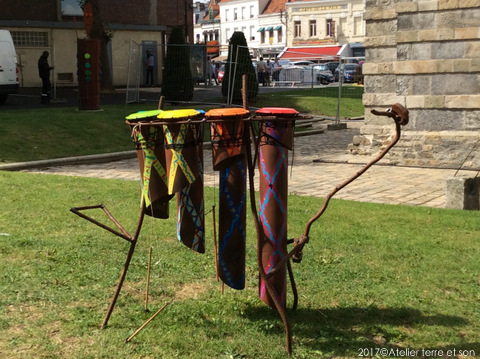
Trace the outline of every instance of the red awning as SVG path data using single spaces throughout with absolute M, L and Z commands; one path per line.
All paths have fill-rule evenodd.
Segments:
M 319 59 L 323 57 L 328 57 L 337 56 L 343 46 L 325 46 L 323 47 L 292 47 L 286 48 L 279 58 L 291 60 L 306 60 Z

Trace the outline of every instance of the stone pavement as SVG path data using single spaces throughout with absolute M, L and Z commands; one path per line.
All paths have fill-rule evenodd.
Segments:
M 363 168 L 361 163 L 351 163 L 353 157 L 346 153 L 347 146 L 352 140 L 353 136 L 359 134 L 362 121 L 347 121 L 347 129 L 337 130 L 325 130 L 325 133 L 295 137 L 294 152 L 290 154 L 290 161 L 293 157 L 293 169 L 289 170 L 289 190 L 291 194 L 306 196 L 324 197 L 340 184 Z M 473 171 L 459 171 L 452 169 L 434 169 L 390 166 L 383 160 L 373 166 L 358 179 L 337 193 L 333 198 L 367 202 L 435 207 L 441 208 L 445 207 L 445 196 L 447 177 L 469 175 L 474 178 L 477 173 Z M 29 169 L 22 171 L 74 176 L 95 177 L 109 179 L 140 180 L 140 174 L 136 158 L 105 163 L 100 163 L 85 165 L 70 165 Z M 212 170 L 211 150 L 207 148 L 204 152 L 205 174 L 205 186 L 218 187 L 218 174 Z M 314 126 L 326 128 L 325 122 Z M 361 157 L 356 157 L 355 161 L 367 161 Z

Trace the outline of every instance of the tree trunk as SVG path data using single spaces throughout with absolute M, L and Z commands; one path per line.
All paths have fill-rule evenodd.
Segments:
M 110 62 L 108 56 L 107 46 L 110 40 L 109 35 L 105 31 L 103 22 L 101 17 L 99 5 L 99 0 L 87 0 L 92 4 L 93 14 L 93 23 L 91 32 L 90 37 L 94 39 L 99 39 L 101 43 L 100 60 L 100 84 L 101 90 L 114 90 L 113 82 L 112 71 L 110 67 Z

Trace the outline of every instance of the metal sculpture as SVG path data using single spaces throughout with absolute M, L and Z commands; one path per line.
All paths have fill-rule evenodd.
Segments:
M 113 297 L 101 327 L 107 325 L 120 291 L 139 236 L 145 214 L 159 218 L 168 218 L 168 200 L 177 195 L 177 236 L 181 242 L 197 252 L 204 252 L 204 221 L 202 128 L 205 121 L 210 123 L 214 170 L 220 171 L 219 200 L 220 213 L 219 228 L 218 272 L 223 282 L 235 289 L 243 289 L 245 284 L 246 204 L 246 179 L 248 175 L 250 187 L 250 203 L 257 235 L 257 261 L 260 279 L 259 294 L 264 303 L 277 310 L 285 327 L 288 354 L 292 353 L 292 335 L 286 312 L 287 271 L 292 287 L 294 296 L 293 309 L 297 306 L 298 298 L 290 261 L 301 262 L 305 244 L 309 242 L 309 233 L 312 225 L 325 211 L 331 198 L 339 191 L 361 175 L 382 158 L 399 140 L 402 126 L 408 124 L 408 110 L 398 103 L 383 112 L 372 110 L 373 115 L 391 117 L 395 123 L 396 134 L 392 142 L 374 159 L 349 179 L 333 189 L 326 198 L 320 211 L 308 221 L 303 234 L 294 239 L 287 240 L 288 150 L 293 148 L 293 129 L 295 120 L 301 117 L 296 110 L 284 108 L 262 108 L 251 119 L 249 110 L 238 108 L 213 109 L 204 114 L 195 110 L 145 112 L 132 115 L 127 118 L 135 143 L 141 176 L 141 208 L 139 218 L 134 234 L 130 235 L 115 219 L 103 204 L 83 207 L 74 207 L 70 211 L 128 241 L 130 248 Z M 117 228 L 108 227 L 82 212 L 91 209 L 102 209 Z M 256 207 L 254 180 L 254 163 L 257 158 L 260 176 L 260 213 Z M 257 139 L 254 134 L 252 119 L 261 123 Z M 254 144 L 255 154 L 251 154 L 251 140 Z M 288 253 L 287 244 L 293 244 L 293 249 Z M 136 335 L 153 317 L 127 340 Z

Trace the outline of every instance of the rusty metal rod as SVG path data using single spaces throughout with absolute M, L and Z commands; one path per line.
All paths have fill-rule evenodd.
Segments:
M 103 204 L 100 205 L 83 207 L 73 207 L 69 210 L 73 213 L 84 219 L 85 219 L 94 224 L 130 242 L 131 242 L 131 237 L 125 230 L 125 233 L 121 233 L 92 218 L 92 217 L 86 215 L 81 212 L 82 210 L 91 209 L 95 209 L 100 208 L 105 209 L 105 208 Z M 109 216 L 110 220 L 114 217 Z M 114 220 L 115 224 L 119 223 Z M 120 227 L 121 230 L 124 227 Z
M 145 214 L 143 199 L 142 198 L 141 209 L 139 219 L 137 225 L 134 236 L 131 240 L 130 248 L 127 254 L 126 260 L 119 279 L 117 285 L 116 289 L 103 321 L 100 327 L 102 329 L 107 325 L 110 317 L 112 313 L 125 279 L 135 248 L 140 232 Z
M 166 308 L 165 307 L 170 303 L 167 302 L 153 315 L 129 337 L 126 339 L 126 343 L 127 343 L 132 339 L 147 325 L 162 311 Z
M 397 103 L 387 110 L 383 112 L 374 110 L 370 110 L 374 115 L 390 117 L 395 121 L 395 125 L 396 135 L 390 144 L 375 158 L 353 176 L 342 183 L 331 191 L 326 198 L 322 207 L 317 214 L 310 219 L 305 227 L 304 236 L 308 237 L 311 226 L 325 211 L 331 198 L 339 191 L 359 177 L 373 165 L 383 158 L 388 151 L 396 145 L 400 138 L 401 132 L 401 125 L 405 125 L 408 124 L 409 118 L 409 112 L 405 107 Z
M 147 313 L 149 311 L 148 308 L 149 290 L 150 275 L 151 265 L 152 248 L 150 245 L 149 252 L 148 260 L 147 273 L 146 289 L 145 296 L 145 305 L 144 309 Z
M 338 186 L 333 189 L 326 197 L 322 207 L 315 216 L 310 219 L 307 224 L 304 231 L 304 236 L 308 237 L 311 226 L 325 211 L 332 197 L 339 191 L 355 180 L 368 170 L 372 166 L 385 156 L 385 155 L 398 141 L 400 137 L 401 130 L 400 129 L 400 124 L 396 122 L 396 135 L 393 141 L 375 158 L 354 175 L 350 178 L 346 180 Z

